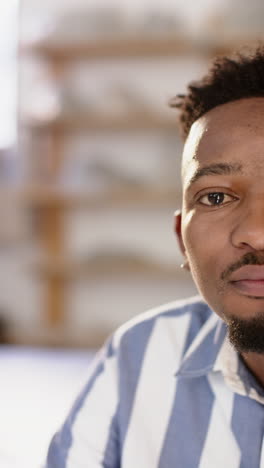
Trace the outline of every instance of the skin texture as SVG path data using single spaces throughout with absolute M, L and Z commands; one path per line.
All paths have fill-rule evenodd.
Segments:
M 184 147 L 182 166 L 183 199 L 182 210 L 175 215 L 175 229 L 180 247 L 188 263 L 188 267 L 201 294 L 212 309 L 229 325 L 234 317 L 249 322 L 256 320 L 264 321 L 264 287 L 259 283 L 259 291 L 248 289 L 248 284 L 236 283 L 231 278 L 246 264 L 257 264 L 264 270 L 264 98 L 255 97 L 232 102 L 216 107 L 197 120 L 192 126 Z M 264 353 L 248 351 L 240 353 L 247 365 L 264 387 Z M 211 166 L 210 172 L 203 170 L 206 166 Z M 200 177 L 193 178 L 199 170 Z

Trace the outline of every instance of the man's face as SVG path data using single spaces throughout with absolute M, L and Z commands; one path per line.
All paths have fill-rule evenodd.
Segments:
M 182 250 L 187 258 L 193 278 L 202 295 L 215 312 L 229 324 L 235 319 L 251 322 L 260 319 L 264 322 L 264 98 L 250 98 L 232 102 L 214 108 L 195 122 L 192 127 L 184 148 L 182 165 L 183 197 L 182 216 L 176 216 L 176 230 Z

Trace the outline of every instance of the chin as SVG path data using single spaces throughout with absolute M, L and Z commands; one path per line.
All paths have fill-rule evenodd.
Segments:
M 231 343 L 239 353 L 245 353 L 252 352 L 260 354 L 264 354 L 264 312 L 251 318 L 247 318 L 247 319 L 235 316 L 230 317 L 227 322 L 228 326 L 228 333 L 229 339 Z
M 237 294 L 229 291 L 227 291 L 220 297 L 218 297 L 216 308 L 212 307 L 224 321 L 228 324 L 231 319 L 235 319 L 245 321 L 250 321 L 255 319 L 259 320 L 264 319 L 264 298 L 258 296 L 256 297 Z

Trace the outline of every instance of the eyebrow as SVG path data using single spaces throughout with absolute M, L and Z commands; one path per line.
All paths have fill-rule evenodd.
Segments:
M 231 163 L 216 163 L 218 164 L 213 164 L 197 169 L 194 174 L 191 178 L 188 184 L 188 186 L 190 186 L 202 177 L 204 176 L 211 175 L 225 175 L 240 174 L 243 172 L 242 169 L 242 165 L 238 163 L 233 164 Z

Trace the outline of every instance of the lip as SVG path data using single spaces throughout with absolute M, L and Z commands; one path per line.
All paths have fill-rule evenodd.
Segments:
M 230 281 L 235 288 L 246 295 L 250 295 L 258 297 L 264 297 L 264 266 L 258 265 L 247 265 L 234 272 L 230 277 Z
M 264 265 L 245 265 L 238 270 L 231 274 L 230 279 L 231 281 L 252 280 L 263 280 L 264 282 Z

